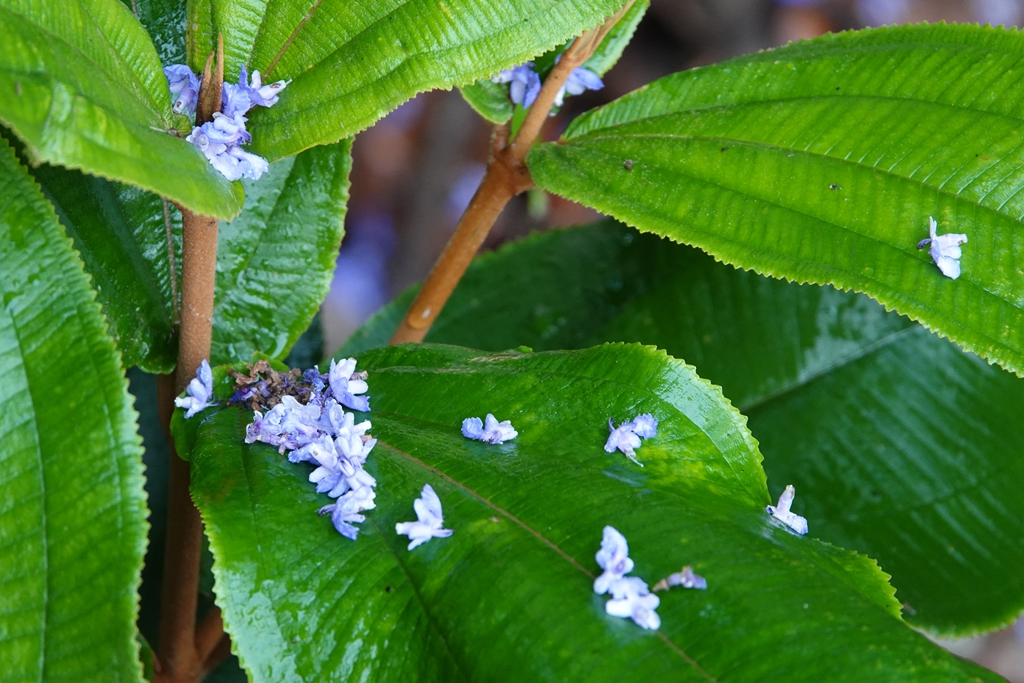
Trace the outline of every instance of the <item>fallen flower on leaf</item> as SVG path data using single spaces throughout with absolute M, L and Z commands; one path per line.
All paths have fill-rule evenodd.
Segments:
M 659 615 L 654 611 L 660 603 L 660 598 L 650 593 L 647 585 L 643 580 L 636 577 L 625 577 L 613 582 L 609 589 L 613 598 L 606 603 L 606 611 L 609 615 L 624 618 L 629 617 L 638 625 L 646 629 L 657 630 L 661 623 Z
M 636 459 L 635 449 L 641 447 L 641 438 L 650 438 L 656 436 L 657 430 L 657 421 L 650 413 L 637 416 L 631 421 L 624 423 L 615 428 L 613 420 L 609 418 L 608 425 L 611 432 L 603 449 L 608 453 L 612 453 L 617 449 L 633 462 L 643 467 L 643 464 Z
M 467 418 L 463 421 L 461 431 L 466 438 L 477 440 L 491 444 L 499 444 L 517 437 L 518 433 L 512 426 L 509 420 L 498 422 L 493 414 L 487 413 L 484 423 L 477 417 Z
M 672 587 L 677 586 L 688 588 L 703 590 L 707 589 L 707 581 L 701 576 L 694 573 L 691 566 L 687 565 L 682 567 L 681 572 L 676 572 L 671 574 L 654 585 L 653 591 L 658 591 L 667 590 Z
M 595 579 L 593 586 L 595 593 L 602 594 L 607 593 L 612 583 L 632 571 L 635 563 L 628 556 L 628 545 L 624 536 L 611 526 L 604 526 L 601 548 L 596 555 L 596 560 L 599 566 L 605 571 Z
M 805 535 L 808 531 L 808 525 L 807 520 L 803 517 L 791 512 L 790 509 L 795 496 L 795 489 L 792 485 L 788 485 L 780 496 L 777 506 L 768 505 L 765 510 L 771 515 L 777 518 L 799 535 Z
M 443 515 L 440 501 L 430 484 L 425 484 L 421 493 L 421 497 L 414 501 L 414 508 L 418 519 L 414 522 L 396 523 L 396 534 L 409 536 L 410 541 L 407 550 L 411 550 L 432 538 L 441 538 L 451 536 L 453 531 L 449 529 L 443 529 Z
M 929 220 L 929 227 L 930 237 L 919 242 L 916 248 L 921 249 L 930 243 L 930 255 L 942 274 L 952 279 L 957 279 L 961 273 L 961 266 L 959 262 L 962 252 L 960 245 L 968 241 L 967 235 L 960 233 L 952 233 L 941 235 L 936 235 L 937 223 L 930 215 Z

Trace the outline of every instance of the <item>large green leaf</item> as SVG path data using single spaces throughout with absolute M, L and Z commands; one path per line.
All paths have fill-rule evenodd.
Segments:
M 489 354 L 453 347 L 418 345 L 374 351 L 360 358 L 370 374 L 375 436 L 380 440 L 366 468 L 378 479 L 377 508 L 369 512 L 355 543 L 342 538 L 314 511 L 326 501 L 306 480 L 309 467 L 291 464 L 271 446 L 242 443 L 251 414 L 238 407 L 205 414 L 192 455 L 193 490 L 215 553 L 216 593 L 237 652 L 255 681 L 349 680 L 582 680 L 595 681 L 996 680 L 995 676 L 944 653 L 900 622 L 884 575 L 868 559 L 789 532 L 765 515 L 766 492 L 758 454 L 740 415 L 688 367 L 649 347 L 611 345 L 578 352 Z M 654 634 L 604 614 L 604 599 L 593 594 L 594 556 L 606 523 L 627 535 L 638 575 L 652 582 L 690 562 L 709 582 L 709 590 L 664 593 L 661 606 L 662 630 Z M 412 501 L 426 482 L 438 492 L 452 536 L 409 552 L 393 526 L 412 517 Z M 638 452 L 644 468 L 602 450 L 609 415 L 619 418 L 650 410 L 660 419 L 659 433 Z M 467 440 L 458 432 L 462 418 L 489 410 L 513 421 L 520 437 L 498 448 Z
M 177 337 L 174 321 L 166 221 L 170 221 L 173 243 L 177 253 L 175 279 L 180 275 L 180 213 L 168 204 L 165 217 L 164 203 L 158 196 L 137 188 L 49 165 L 40 165 L 31 171 L 54 206 L 65 231 L 72 239 L 93 282 L 111 333 L 118 346 L 124 367 L 136 365 L 149 372 L 167 373 L 174 369 L 177 355 Z
M 238 212 L 241 204 L 240 188 L 227 182 L 194 146 L 164 131 L 174 127 L 169 90 L 156 51 L 139 22 L 119 0 L 78 0 L 57 6 L 36 0 L 0 0 L 0 120 L 25 141 L 32 162 L 50 162 L 134 185 L 170 198 L 202 214 L 230 218 Z
M 865 296 L 772 280 L 725 266 L 695 250 L 607 222 L 533 237 L 475 261 L 426 339 L 494 350 L 525 344 L 539 350 L 583 347 L 606 341 L 637 341 L 657 345 L 693 363 L 749 416 L 752 432 L 759 438 L 774 495 L 788 482 L 798 485 L 798 508 L 809 513 L 812 535 L 877 558 L 892 578 L 911 623 L 935 632 L 965 634 L 1007 622 L 1024 609 L 1024 582 L 1018 568 L 1024 561 L 1024 500 L 1016 493 L 1024 476 L 1024 440 L 1017 415 L 1024 402 L 1024 382 L 939 339 L 904 318 L 884 310 Z M 410 291 L 388 306 L 350 340 L 343 354 L 386 344 L 414 292 Z
M 136 420 L 118 358 L 82 266 L 51 208 L 5 141 L 0 141 L 0 368 L 4 388 L 0 404 L 0 632 L 0 654 L 5 680 L 14 683 L 48 681 L 142 681 L 134 623 L 146 528 L 140 440 L 136 433 Z
M 220 224 L 216 295 L 211 355 L 215 364 L 249 360 L 255 350 L 277 359 L 283 358 L 309 324 L 329 290 L 341 239 L 348 197 L 351 139 L 314 149 L 273 164 L 269 172 L 257 182 L 247 182 L 245 210 L 235 221 Z
M 973 26 L 924 25 L 873 30 L 829 36 L 667 77 L 575 121 L 560 142 L 539 146 L 529 157 L 531 173 L 540 186 L 606 212 L 642 229 L 701 247 L 731 264 L 799 282 L 826 283 L 863 292 L 1018 374 L 1024 373 L 1024 235 L 1020 222 L 1024 209 L 1022 150 L 1017 143 L 1024 102 L 1017 75 L 1024 66 L 1024 36 L 1015 31 Z M 928 216 L 937 218 L 940 233 L 967 233 L 962 276 L 954 281 L 944 277 L 917 243 L 928 235 Z
M 584 66 L 602 76 L 613 67 L 630 41 L 639 23 L 649 7 L 649 0 L 637 0 L 616 24 Z M 463 96 L 475 111 L 492 123 L 502 124 L 510 120 L 513 114 L 513 105 L 509 98 L 508 86 L 494 83 L 488 77 L 460 89 Z M 556 55 L 553 53 L 538 61 L 538 68 L 543 63 L 544 67 L 549 69 Z
M 202 66 L 219 32 L 224 35 L 227 75 L 235 79 L 242 64 L 270 79 L 293 79 L 275 107 L 252 111 L 249 127 L 254 151 L 274 160 L 313 146 L 334 142 L 362 130 L 418 92 L 467 84 L 527 60 L 602 22 L 620 8 L 624 0 L 508 0 L 498 3 L 487 0 L 381 0 L 369 3 L 354 3 L 344 0 L 194 0 L 189 6 L 190 37 L 189 60 L 195 69 Z

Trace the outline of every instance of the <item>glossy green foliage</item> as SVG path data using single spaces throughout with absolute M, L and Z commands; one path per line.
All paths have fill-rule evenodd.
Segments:
M 0 141 L 0 331 L 0 373 L 3 389 L 0 405 L 0 581 L 0 653 L 5 683 L 64 681 L 129 682 L 142 680 L 134 623 L 146 528 L 140 441 L 136 433 L 136 420 L 115 347 L 107 335 L 104 322 L 82 266 L 51 208 L 7 144 Z
M 649 0 L 638 0 L 630 8 L 605 38 L 584 66 L 602 76 L 615 65 L 649 7 Z M 492 123 L 502 124 L 510 120 L 513 114 L 513 105 L 509 99 L 507 85 L 493 83 L 488 77 L 460 89 L 464 98 L 479 114 Z M 541 60 L 549 70 L 554 58 L 553 54 Z
M 610 345 L 577 352 L 491 354 L 454 347 L 419 345 L 373 351 L 360 357 L 370 376 L 373 434 L 379 441 L 366 467 L 378 479 L 376 509 L 368 511 L 357 541 L 345 540 L 315 510 L 329 501 L 306 482 L 309 466 L 291 464 L 271 446 L 242 443 L 251 413 L 238 407 L 205 413 L 192 454 L 193 490 L 211 539 L 217 592 L 236 650 L 255 681 L 352 680 L 472 680 L 704 681 L 885 680 L 996 680 L 995 676 L 949 656 L 901 623 L 885 576 L 868 559 L 789 532 L 763 512 L 767 497 L 759 456 L 739 414 L 687 366 L 649 347 Z M 608 523 L 627 535 L 637 575 L 652 583 L 688 562 L 709 580 L 707 592 L 679 590 L 661 594 L 662 631 L 652 633 L 604 614 L 604 599 L 591 592 L 602 529 Z M 412 502 L 426 482 L 438 492 L 452 536 L 409 551 L 393 525 L 414 517 Z M 660 419 L 659 432 L 638 451 L 643 468 L 602 450 L 609 416 L 621 419 L 649 410 Z M 518 439 L 497 447 L 463 439 L 458 427 L 464 417 L 488 411 L 510 419 L 519 431 Z
M 589 205 L 641 228 L 701 247 L 731 264 L 799 282 L 828 283 L 863 292 L 1020 375 L 1024 370 L 1024 257 L 1022 152 L 1016 142 L 1024 104 L 1018 81 L 1024 66 L 1024 37 L 1015 31 L 973 26 L 920 25 L 833 35 L 667 77 L 575 121 L 560 142 L 537 147 L 527 162 L 540 186 Z M 940 233 L 967 233 L 960 279 L 944 278 L 918 241 L 928 236 L 928 216 L 937 219 Z
M 225 38 L 226 76 L 234 81 L 242 65 L 261 72 L 265 80 L 289 79 L 293 80 L 275 107 L 251 111 L 252 150 L 272 160 L 297 153 L 311 146 L 335 142 L 360 131 L 420 91 L 466 84 L 527 60 L 602 22 L 620 8 L 624 0 L 507 0 L 498 4 L 487 0 L 386 0 L 355 4 L 346 0 L 195 0 L 189 4 L 189 24 L 195 26 L 189 48 L 189 64 L 200 69 L 220 32 Z
M 170 372 L 176 363 L 177 336 L 173 323 L 171 278 L 167 231 L 171 229 L 171 243 L 177 254 L 174 278 L 180 277 L 180 213 L 168 203 L 164 214 L 164 201 L 156 195 L 137 188 L 49 165 L 41 165 L 31 171 L 55 209 L 65 231 L 72 239 L 92 279 L 111 334 L 118 346 L 124 367 L 136 365 L 149 372 Z
M 342 236 L 348 196 L 351 142 L 350 138 L 331 145 L 315 148 L 276 163 L 258 182 L 246 181 L 246 202 L 243 214 L 230 223 L 221 223 L 218 244 L 216 296 L 211 357 L 215 364 L 250 360 L 254 351 L 281 360 L 310 323 L 329 289 Z
M 174 127 L 169 90 L 157 54 L 145 31 L 126 6 L 117 0 L 81 0 L 56 6 L 35 0 L 0 0 L 0 120 L 24 140 L 33 163 L 50 162 L 141 187 L 172 199 L 200 213 L 228 218 L 238 213 L 241 202 L 240 190 L 215 171 L 197 148 L 164 131 Z
M 186 62 L 186 30 L 187 0 L 121 0 L 127 7 L 136 9 L 139 20 L 149 35 L 163 65 L 182 64 Z
M 1024 404 L 1024 382 L 935 337 L 903 317 L 885 311 L 865 296 L 772 280 L 720 264 L 696 250 L 607 222 L 534 237 L 476 260 L 426 339 L 494 350 L 525 344 L 537 350 L 584 347 L 607 341 L 637 341 L 658 346 L 692 363 L 746 414 L 763 453 L 773 496 L 789 482 L 798 486 L 797 508 L 811 520 L 811 535 L 877 558 L 908 607 L 904 616 L 914 625 L 944 634 L 964 634 L 1006 623 L 1024 609 L 1024 582 L 1018 569 L 1024 561 L 1024 502 L 1015 485 L 1024 477 L 1024 436 L 1019 428 L 1019 407 Z M 349 354 L 386 343 L 408 304 L 411 290 L 360 330 L 340 353 Z

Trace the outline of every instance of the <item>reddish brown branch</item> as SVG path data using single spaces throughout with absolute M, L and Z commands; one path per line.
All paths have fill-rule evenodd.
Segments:
M 526 156 L 538 136 L 559 92 L 573 71 L 589 58 L 605 36 L 633 3 L 629 1 L 618 13 L 596 29 L 586 32 L 564 51 L 558 63 L 547 77 L 514 140 L 508 145 L 508 127 L 497 127 L 492 138 L 492 149 L 485 176 L 445 248 L 390 341 L 391 344 L 422 341 L 489 233 L 501 211 L 512 197 L 535 186 L 525 164 Z
M 219 610 L 206 618 L 197 633 L 196 620 L 202 532 L 202 521 L 189 493 L 189 464 L 176 456 L 173 441 L 169 439 L 171 453 L 168 499 L 168 515 L 158 652 L 159 670 L 155 678 L 156 683 L 196 683 L 206 674 L 206 661 L 224 637 Z M 209 358 L 211 347 L 218 223 L 216 218 L 197 215 L 180 206 L 182 214 L 183 236 L 179 353 L 172 391 L 166 391 L 168 380 L 163 380 L 161 420 L 165 427 L 169 420 L 173 395 L 181 392 L 195 375 L 202 361 Z M 212 119 L 213 113 L 220 111 L 223 74 L 223 39 L 219 36 L 215 67 L 212 54 L 207 62 L 197 108 L 197 125 Z

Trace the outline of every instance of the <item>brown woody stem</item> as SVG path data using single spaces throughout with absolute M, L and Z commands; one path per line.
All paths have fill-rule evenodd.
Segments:
M 598 28 L 586 32 L 564 51 L 559 61 L 545 80 L 540 92 L 527 114 L 514 140 L 509 145 L 507 127 L 496 127 L 492 139 L 492 148 L 485 175 L 445 248 L 391 339 L 390 344 L 422 341 L 485 240 L 500 213 L 512 197 L 535 186 L 524 162 L 528 152 L 539 135 L 560 90 L 574 69 L 586 62 L 605 36 L 634 2 L 630 0 L 620 11 Z
M 197 634 L 196 622 L 202 531 L 201 518 L 189 494 L 189 464 L 176 455 L 173 441 L 169 441 L 171 450 L 168 501 L 168 515 L 158 652 L 160 669 L 155 678 L 156 683 L 197 683 L 207 672 L 206 661 L 224 637 L 219 611 L 205 619 Z M 162 390 L 161 422 L 169 423 L 173 396 L 181 392 L 195 375 L 202 361 L 209 358 L 211 347 L 218 223 L 216 218 L 198 215 L 180 206 L 182 215 L 183 233 L 180 327 L 178 360 L 171 393 Z M 223 40 L 219 36 L 215 67 L 212 56 L 208 59 L 198 100 L 196 120 L 197 126 L 212 119 L 213 113 L 220 111 L 223 74 Z

